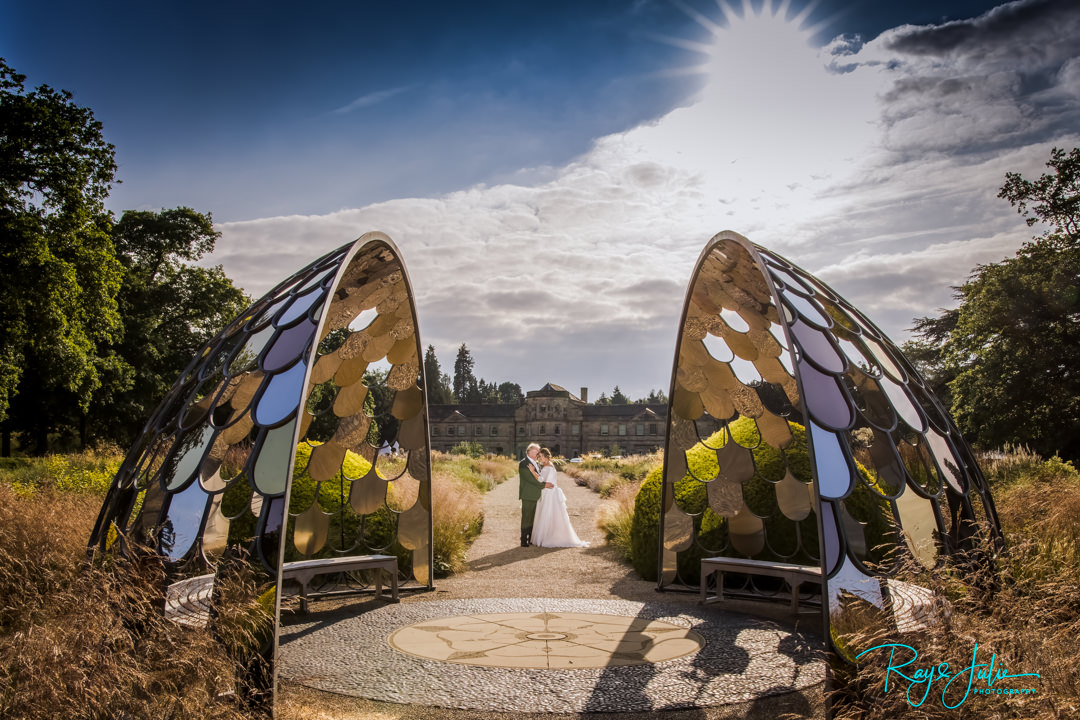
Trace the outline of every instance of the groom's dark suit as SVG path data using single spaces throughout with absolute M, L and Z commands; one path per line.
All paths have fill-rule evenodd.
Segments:
M 534 477 L 530 469 L 531 463 L 527 456 L 519 462 L 519 497 L 521 501 L 521 545 L 526 546 L 530 543 L 532 530 L 537 503 L 540 499 L 544 484 Z

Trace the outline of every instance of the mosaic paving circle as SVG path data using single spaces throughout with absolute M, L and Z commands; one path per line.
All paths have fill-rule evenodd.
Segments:
M 421 657 L 447 662 L 494 667 L 517 667 L 559 669 L 595 668 L 661 662 L 681 657 L 700 650 L 704 644 L 702 636 L 686 627 L 661 621 L 634 617 L 588 613 L 492 613 L 441 618 L 414 624 L 396 631 L 389 639 L 391 646 L 400 651 Z
M 356 615 L 346 609 L 296 618 L 281 627 L 278 667 L 286 694 L 290 683 L 380 701 L 486 711 L 571 713 L 644 711 L 716 706 L 808 689 L 825 681 L 820 638 L 772 621 L 698 606 L 611 600 L 516 598 L 409 602 L 389 604 Z M 573 669 L 537 666 L 498 667 L 432 659 L 394 649 L 390 640 L 401 631 L 420 625 L 448 627 L 447 618 L 468 619 L 496 615 L 528 617 L 578 618 L 604 616 L 609 623 L 621 622 L 623 630 L 674 627 L 686 638 L 699 636 L 699 649 L 662 661 Z M 559 643 L 552 635 L 576 633 L 569 627 L 548 623 L 518 629 L 532 636 L 522 642 Z M 619 631 L 609 626 L 609 639 Z

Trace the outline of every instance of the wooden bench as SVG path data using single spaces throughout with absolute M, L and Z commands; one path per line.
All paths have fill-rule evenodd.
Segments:
M 309 587 L 314 578 L 320 575 L 361 570 L 385 570 L 391 578 L 391 595 L 393 603 L 399 601 L 397 558 L 391 555 L 364 555 L 314 559 L 284 563 L 281 576 L 283 580 L 291 580 L 300 584 L 301 610 L 306 613 L 308 609 L 308 593 Z M 376 597 L 382 597 L 382 573 L 376 572 L 375 579 Z
M 751 575 L 763 575 L 781 578 L 786 581 L 791 588 L 792 597 L 791 606 L 792 613 L 798 613 L 799 588 L 804 581 L 822 582 L 821 567 L 767 562 L 742 558 L 715 557 L 701 559 L 700 603 L 705 604 L 710 601 L 723 602 L 723 572 L 734 572 Z M 707 597 L 708 578 L 715 573 L 720 573 L 717 583 L 717 595 L 711 598 Z

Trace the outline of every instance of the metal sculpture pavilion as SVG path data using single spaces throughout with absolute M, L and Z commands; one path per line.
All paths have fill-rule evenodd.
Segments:
M 247 651 L 262 658 L 255 679 L 268 710 L 271 703 L 278 614 L 283 579 L 294 578 L 305 594 L 315 574 L 326 571 L 352 587 L 369 580 L 380 583 L 383 569 L 393 569 L 392 582 L 432 588 L 432 528 L 427 412 L 420 370 L 421 349 L 411 286 L 396 246 L 382 233 L 369 233 L 304 268 L 256 302 L 205 346 L 165 397 L 126 458 L 108 494 L 90 543 L 102 549 L 147 547 L 163 559 L 169 580 L 164 610 L 180 622 L 195 625 L 220 623 L 223 585 L 240 571 L 255 579 L 246 602 L 260 602 L 273 622 Z M 378 367 L 386 368 L 379 397 L 365 378 Z M 355 572 L 370 567 L 374 578 Z
M 970 450 L 941 404 L 891 341 L 861 313 L 815 277 L 734 232 L 716 235 L 701 253 L 687 291 L 674 361 L 661 508 L 659 588 L 708 582 L 713 567 L 736 573 L 743 584 L 733 589 L 744 597 L 777 596 L 784 586 L 775 576 L 811 578 L 822 587 L 823 622 L 835 660 L 852 660 L 842 635 L 875 619 L 903 630 L 920 621 L 920 608 L 931 594 L 922 585 L 947 555 L 971 551 L 981 540 L 1001 538 L 991 496 Z M 708 414 L 718 432 L 701 438 L 694 422 Z M 799 582 L 791 582 L 792 605 L 798 604 Z

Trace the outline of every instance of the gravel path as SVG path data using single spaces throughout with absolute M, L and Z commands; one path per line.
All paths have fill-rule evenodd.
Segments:
M 614 550 L 606 546 L 602 532 L 596 527 L 596 514 L 604 499 L 585 487 L 577 486 L 572 478 L 560 472 L 557 482 L 565 494 L 572 525 L 581 539 L 591 543 L 590 548 L 520 548 L 520 505 L 517 479 L 506 481 L 485 495 L 484 529 L 468 552 L 469 572 L 436 581 L 436 593 L 427 595 L 427 599 L 459 598 L 540 597 L 567 598 L 618 598 L 654 602 L 663 597 L 654 592 L 655 584 L 641 580 L 631 568 L 621 562 Z
M 404 596 L 401 606 L 388 606 L 369 599 L 348 604 L 317 603 L 308 621 L 282 628 L 283 640 L 288 646 L 290 630 L 298 636 L 291 652 L 301 652 L 308 627 L 322 623 L 326 628 L 341 622 L 341 632 L 380 632 L 371 628 L 347 627 L 349 620 L 367 616 L 371 625 L 385 624 L 389 633 L 394 623 L 381 617 L 399 612 L 403 626 L 428 613 L 459 603 L 463 612 L 482 599 L 496 609 L 499 602 L 517 605 L 532 597 L 539 605 L 544 598 L 595 602 L 598 610 L 619 602 L 645 603 L 677 612 L 683 607 L 688 617 L 704 612 L 696 607 L 696 595 L 655 591 L 655 583 L 642 580 L 605 544 L 602 532 L 596 526 L 596 514 L 604 499 L 560 472 L 558 484 L 566 494 L 571 521 L 580 538 L 591 543 L 589 548 L 521 548 L 519 543 L 520 515 L 516 478 L 503 483 L 484 496 L 485 528 L 468 551 L 469 571 L 436 581 L 436 591 Z M 485 711 L 479 704 L 465 710 L 411 703 L 407 692 L 397 702 L 382 702 L 318 690 L 283 680 L 276 714 L 279 718 L 313 720 L 408 720 L 558 720 L 583 717 L 592 720 L 711 720 L 743 718 L 824 717 L 822 687 L 799 682 L 800 690 L 763 696 L 755 700 L 682 710 L 668 703 L 666 710 L 619 712 L 566 712 Z M 397 660 L 380 647 L 369 654 L 388 687 L 400 685 L 408 691 L 408 679 L 425 671 L 454 682 L 460 666 L 412 668 L 416 660 L 401 658 L 402 668 L 392 667 Z M 507 693 L 506 709 L 528 707 L 518 702 L 524 678 L 514 681 L 511 671 L 497 671 L 490 679 Z M 784 632 L 782 626 L 741 616 L 728 616 L 713 610 L 717 625 L 745 625 Z M 431 705 L 453 705 L 446 697 L 431 697 Z M 284 678 L 290 676 L 288 661 L 281 663 Z M 766 690 L 770 678 L 760 677 Z M 624 681 L 618 679 L 613 687 L 623 687 Z M 376 647 L 368 640 L 357 645 Z

